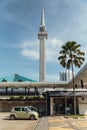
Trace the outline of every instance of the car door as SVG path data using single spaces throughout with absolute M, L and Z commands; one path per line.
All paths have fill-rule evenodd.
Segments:
M 21 107 L 16 107 L 15 109 L 15 113 L 17 118 L 21 118 Z
M 26 107 L 22 107 L 22 112 L 21 117 L 24 118 L 29 118 L 29 112 L 27 108 Z

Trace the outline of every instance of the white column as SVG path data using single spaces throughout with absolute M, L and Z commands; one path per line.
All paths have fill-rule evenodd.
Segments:
M 51 115 L 55 114 L 53 112 L 53 97 L 50 97 L 50 115 Z
M 46 55 L 45 42 L 45 41 L 48 37 L 48 33 L 46 31 L 45 21 L 44 16 L 44 9 L 42 10 L 41 19 L 41 23 L 38 34 L 38 38 L 40 41 L 40 57 L 39 70 L 39 81 L 45 81 L 46 67 L 46 61 L 45 60 L 46 56 L 44 55 Z
M 39 73 L 40 73 L 39 76 L 39 81 L 45 81 L 45 77 L 46 69 L 45 57 L 46 53 L 45 48 L 45 38 L 43 36 L 40 40 L 40 60 Z

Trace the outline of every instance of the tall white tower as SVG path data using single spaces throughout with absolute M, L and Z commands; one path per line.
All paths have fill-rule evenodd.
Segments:
M 40 41 L 40 54 L 39 67 L 39 81 L 45 81 L 46 67 L 46 58 L 45 60 L 46 56 L 46 52 L 45 45 L 45 40 L 47 39 L 48 35 L 46 31 L 45 21 L 44 14 L 44 10 L 43 8 L 41 15 L 41 24 L 39 29 L 38 38 Z

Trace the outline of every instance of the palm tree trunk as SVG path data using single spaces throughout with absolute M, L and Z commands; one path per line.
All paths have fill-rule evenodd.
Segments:
M 74 101 L 74 115 L 76 115 L 76 102 L 75 91 L 75 87 L 74 80 L 74 76 L 73 65 L 73 61 L 72 63 L 72 73 L 73 85 L 73 91 L 74 97 L 73 95 Z

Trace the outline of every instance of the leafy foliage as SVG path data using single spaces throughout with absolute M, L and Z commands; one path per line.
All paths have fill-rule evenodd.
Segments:
M 59 60 L 61 65 L 65 68 L 69 69 L 72 65 L 72 64 L 76 66 L 74 67 L 76 67 L 80 68 L 84 61 L 85 60 L 83 56 L 85 55 L 85 53 L 81 51 L 80 50 L 81 45 L 80 44 L 76 44 L 78 43 L 74 41 L 69 41 L 66 43 L 61 47 L 63 49 L 58 53 L 60 53 L 60 57 L 59 55 L 58 60 Z

